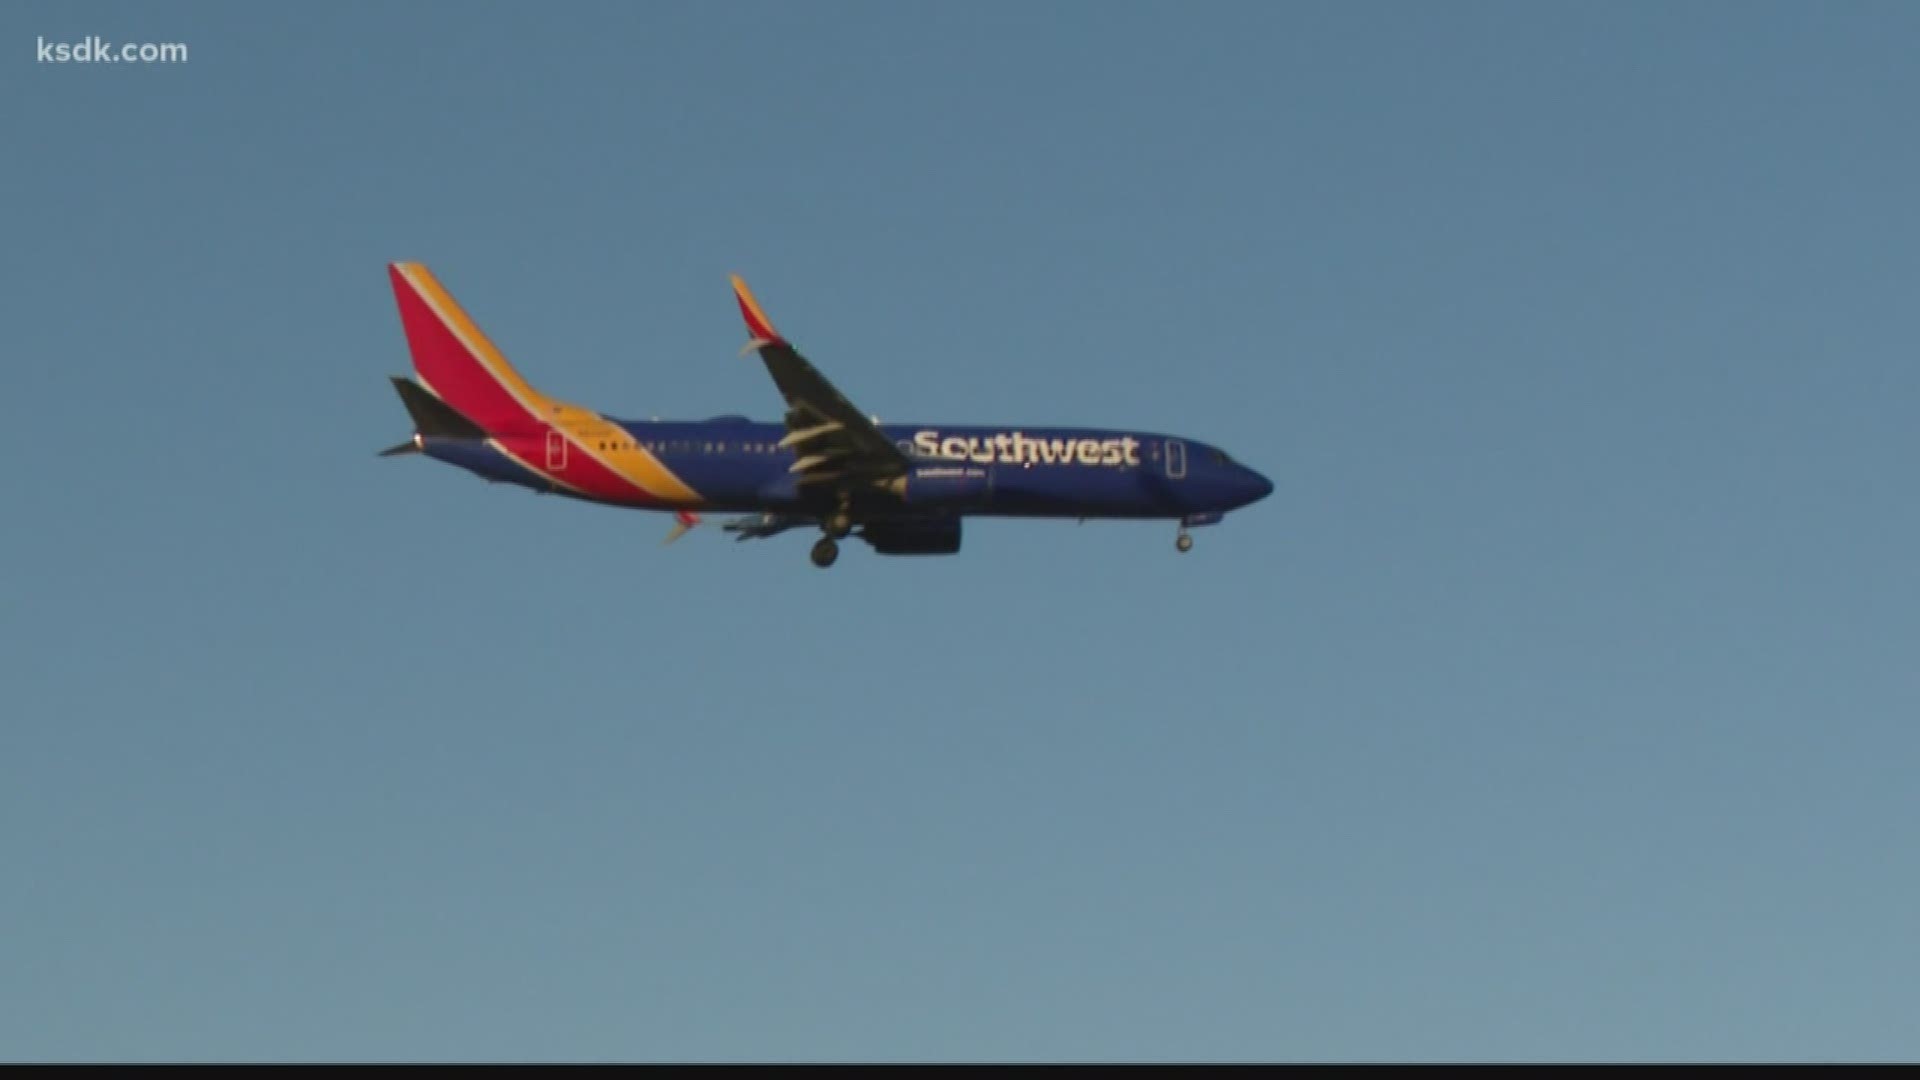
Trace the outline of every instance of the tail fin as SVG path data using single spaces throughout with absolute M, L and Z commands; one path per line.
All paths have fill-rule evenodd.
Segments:
M 554 404 L 532 388 L 423 265 L 415 263 L 390 263 L 389 274 L 417 376 L 435 398 L 470 423 L 491 434 L 540 429 L 541 418 Z

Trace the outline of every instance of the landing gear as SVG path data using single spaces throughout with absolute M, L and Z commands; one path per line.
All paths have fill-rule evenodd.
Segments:
M 1220 510 L 1186 514 L 1179 519 L 1179 529 L 1176 541 L 1176 547 L 1179 552 L 1186 553 L 1192 549 L 1193 541 L 1188 531 L 1190 527 L 1198 527 L 1218 524 L 1225 516 Z
M 817 567 L 824 569 L 830 567 L 836 561 L 838 553 L 838 545 L 834 538 L 827 536 L 816 542 L 811 551 L 811 561 Z
M 843 494 L 833 512 L 824 516 L 820 523 L 824 536 L 813 545 L 810 558 L 815 566 L 823 569 L 831 566 L 836 561 L 838 553 L 837 541 L 849 535 L 853 527 L 850 500 Z
M 836 539 L 844 538 L 852 531 L 852 521 L 850 511 L 843 506 L 827 517 L 822 524 L 823 530 L 829 538 Z

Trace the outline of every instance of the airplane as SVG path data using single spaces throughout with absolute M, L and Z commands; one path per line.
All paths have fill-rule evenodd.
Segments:
M 608 506 L 672 513 L 669 545 L 703 522 L 702 513 L 745 513 L 722 526 L 738 540 L 766 538 L 797 528 L 821 531 L 810 558 L 821 569 L 835 564 L 841 541 L 854 534 L 882 556 L 958 554 L 965 517 L 1177 520 L 1176 550 L 1191 550 L 1190 528 L 1211 525 L 1272 493 L 1272 482 L 1216 447 L 1195 439 L 1134 430 L 882 423 L 857 408 L 776 330 L 740 276 L 730 278 L 750 339 L 740 355 L 757 352 L 787 406 L 781 422 L 757 422 L 738 414 L 693 421 L 621 420 L 539 392 L 523 379 L 423 263 L 395 262 L 387 267 L 412 362 L 413 378 L 389 377 L 416 429 L 410 439 L 379 453 L 383 457 L 419 454 L 498 482 Z

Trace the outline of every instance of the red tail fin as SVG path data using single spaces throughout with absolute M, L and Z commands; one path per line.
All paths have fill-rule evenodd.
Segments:
M 416 263 L 394 263 L 389 266 L 390 278 L 417 375 L 440 399 L 493 434 L 540 431 L 552 403 L 528 385 L 424 266 Z

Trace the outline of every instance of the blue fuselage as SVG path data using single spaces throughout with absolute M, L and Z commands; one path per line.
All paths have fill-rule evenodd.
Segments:
M 971 516 L 1109 518 L 1209 518 L 1260 500 L 1273 490 L 1269 480 L 1205 442 L 1149 432 L 1097 429 L 886 424 L 880 429 L 915 463 L 905 501 L 883 493 L 865 497 L 868 513 L 937 513 Z M 805 512 L 820 506 L 820 488 L 799 484 L 792 470 L 799 456 L 780 442 L 789 435 L 785 425 L 725 417 L 695 422 L 613 420 L 626 437 L 586 444 L 586 452 L 618 463 L 621 455 L 645 455 L 683 481 L 698 497 L 670 508 L 695 510 Z M 554 484 L 540 469 L 556 463 L 532 460 L 555 449 L 497 437 L 486 441 L 425 439 L 426 453 L 494 480 L 516 483 L 535 490 L 580 496 Z

